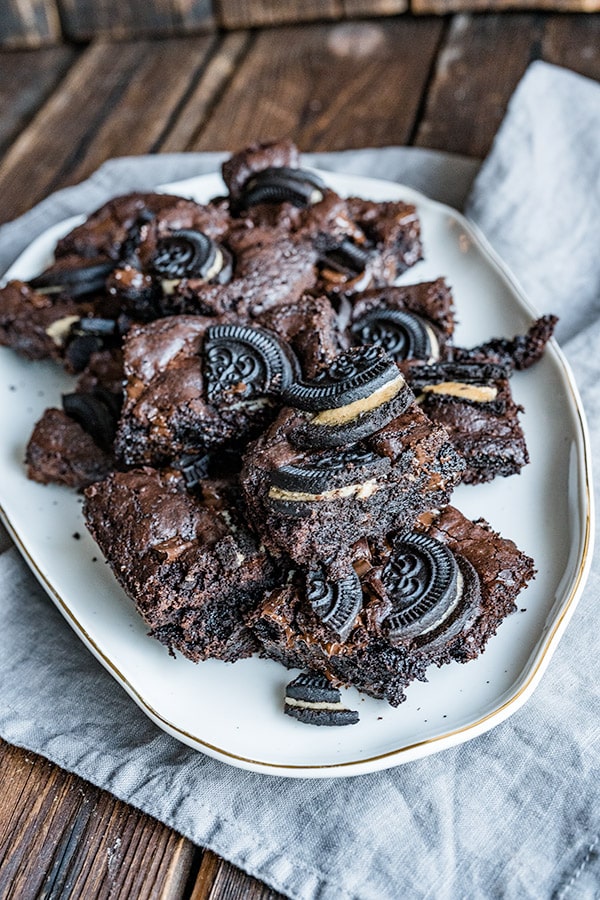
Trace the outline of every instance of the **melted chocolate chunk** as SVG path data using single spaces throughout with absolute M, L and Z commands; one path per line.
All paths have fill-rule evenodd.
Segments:
M 238 325 L 216 325 L 207 330 L 204 345 L 204 374 L 209 402 L 225 402 L 246 401 L 269 395 L 278 394 L 293 381 L 299 370 L 297 361 L 291 350 L 275 335 L 263 328 Z
M 458 566 L 453 555 L 446 545 L 426 535 L 415 533 L 406 533 L 394 541 L 392 557 L 383 569 L 382 580 L 393 606 L 392 611 L 383 624 L 390 638 L 410 638 L 418 636 L 434 627 L 451 610 L 457 599 L 458 583 Z
M 399 310 L 385 309 L 373 309 L 352 325 L 352 335 L 357 344 L 374 345 L 384 348 L 396 361 L 411 359 L 429 359 L 432 351 L 431 342 L 425 324 L 421 318 L 413 314 Z
M 306 170 L 286 167 L 270 167 L 253 174 L 244 184 L 240 202 L 243 207 L 248 207 L 261 203 L 277 203 L 288 202 L 299 208 L 303 208 L 320 202 L 323 198 L 326 187 L 321 178 L 314 173 Z
M 77 393 L 67 394 L 62 396 L 63 409 L 68 416 L 76 421 L 93 439 L 100 448 L 107 450 L 112 446 L 119 416 L 121 403 L 121 397 L 102 389 L 98 389 L 91 393 Z
M 362 607 L 363 597 L 360 581 L 354 570 L 346 577 L 334 582 L 327 580 L 323 566 L 309 572 L 307 578 L 307 598 L 316 614 L 332 631 L 338 640 L 344 642 L 347 638 L 354 625 L 356 618 Z
M 365 398 L 381 387 L 399 377 L 399 373 L 394 361 L 382 348 L 370 346 L 353 348 L 339 355 L 329 367 L 321 372 L 311 381 L 299 381 L 291 385 L 284 392 L 284 397 L 288 403 L 296 408 L 315 412 L 327 409 L 337 408 Z
M 77 297 L 103 290 L 105 286 L 106 279 L 115 267 L 116 261 L 102 261 L 79 266 L 72 268 L 63 268 L 40 274 L 30 282 L 30 286 L 35 290 L 41 293 L 65 293 L 72 297 Z

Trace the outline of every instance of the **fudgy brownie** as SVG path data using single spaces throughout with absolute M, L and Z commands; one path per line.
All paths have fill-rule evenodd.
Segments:
M 472 522 L 448 505 L 442 512 L 429 515 L 429 525 L 389 535 L 385 543 L 378 545 L 361 538 L 353 548 L 353 567 L 349 574 L 337 581 L 329 579 L 321 566 L 314 567 L 306 573 L 297 571 L 289 584 L 271 591 L 249 621 L 264 653 L 291 668 L 297 667 L 326 675 L 336 685 L 353 686 L 376 698 L 385 699 L 395 707 L 405 699 L 405 688 L 416 679 L 426 681 L 427 667 L 456 661 L 465 663 L 479 655 L 504 618 L 516 608 L 515 598 L 534 575 L 533 561 L 512 542 L 495 533 L 485 521 Z
M 114 460 L 110 451 L 101 447 L 80 423 L 61 409 L 51 408 L 46 410 L 35 426 L 27 445 L 25 458 L 28 478 L 44 484 L 53 483 L 66 485 L 73 488 L 80 489 L 104 478 L 114 466 Z
M 461 453 L 466 462 L 463 483 L 479 483 L 489 481 L 498 476 L 508 476 L 518 472 L 529 460 L 525 439 L 519 420 L 523 408 L 513 400 L 506 368 L 497 364 L 470 362 L 456 363 L 449 362 L 411 367 L 408 373 L 408 380 L 423 410 L 431 420 L 446 428 L 454 447 Z
M 188 492 L 179 473 L 144 468 L 123 473 L 113 473 L 104 480 L 89 487 L 85 494 L 84 513 L 88 527 L 105 555 L 119 581 L 150 628 L 150 634 L 168 647 L 195 661 L 211 658 L 232 662 L 257 650 L 256 640 L 245 625 L 245 619 L 269 589 L 281 581 L 270 559 L 246 525 L 239 501 L 239 489 L 234 481 L 203 479 L 196 493 Z
M 124 345 L 125 400 L 116 440 L 116 455 L 127 465 L 145 464 L 162 465 L 184 454 L 203 453 L 217 446 L 243 442 L 256 435 L 273 419 L 281 402 L 279 395 L 283 387 L 301 375 L 302 369 L 312 374 L 323 359 L 330 359 L 335 350 L 334 317 L 326 299 L 309 298 L 277 315 L 271 314 L 263 319 L 268 326 L 236 324 L 226 317 L 172 316 L 130 330 Z
M 446 430 L 431 423 L 414 401 L 414 397 L 393 360 L 380 348 L 362 347 L 343 353 L 311 382 L 292 384 L 285 396 L 295 407 L 285 407 L 271 427 L 251 445 L 245 455 L 241 479 L 250 518 L 273 553 L 285 553 L 301 566 L 324 560 L 331 571 L 348 569 L 348 551 L 358 535 L 381 537 L 395 528 L 410 527 L 423 511 L 445 505 L 465 465 L 449 442 Z

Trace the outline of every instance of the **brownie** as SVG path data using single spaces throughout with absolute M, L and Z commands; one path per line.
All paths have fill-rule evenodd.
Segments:
M 413 361 L 433 362 L 446 357 L 446 347 L 451 345 L 455 326 L 454 304 L 451 290 L 442 277 L 434 281 L 402 286 L 390 286 L 356 293 L 349 297 L 348 323 L 345 329 L 348 344 L 375 344 L 383 347 L 401 364 Z
M 36 291 L 24 282 L 15 280 L 7 283 L 0 291 L 0 344 L 11 348 L 29 359 L 62 359 L 67 336 L 73 324 L 90 311 L 89 303 L 83 304 L 62 295 L 57 297 Z
M 116 442 L 117 457 L 127 466 L 142 464 L 163 465 L 183 454 L 203 453 L 219 446 L 244 443 L 264 429 L 273 419 L 282 403 L 279 395 L 282 384 L 306 373 L 311 376 L 322 363 L 332 359 L 337 351 L 335 314 L 327 299 L 306 296 L 280 310 L 271 311 L 245 325 L 228 317 L 173 316 L 132 328 L 124 343 L 125 400 Z
M 87 525 L 123 587 L 150 629 L 150 634 L 168 647 L 195 661 L 211 658 L 232 662 L 253 653 L 258 647 L 244 621 L 267 591 L 281 580 L 268 557 L 246 525 L 239 504 L 239 489 L 234 481 L 204 480 L 196 494 L 188 492 L 178 474 L 143 468 L 123 473 L 112 473 L 103 481 L 92 485 L 85 493 L 84 514 Z
M 525 438 L 519 420 L 523 407 L 514 402 L 509 383 L 509 371 L 500 364 L 469 362 L 459 363 L 450 362 L 411 367 L 407 373 L 407 379 L 418 398 L 421 408 L 433 422 L 446 428 L 454 447 L 460 452 L 467 464 L 462 481 L 469 484 L 487 482 L 498 476 L 508 476 L 519 472 L 529 459 Z
M 558 320 L 555 315 L 545 315 L 535 320 L 524 334 L 517 335 L 511 338 L 492 338 L 488 341 L 471 348 L 454 348 L 450 358 L 457 362 L 468 361 L 499 364 L 509 369 L 524 370 L 538 362 L 542 355 L 548 342 L 552 336 Z
M 78 422 L 61 409 L 50 408 L 46 410 L 35 426 L 27 446 L 25 458 L 28 478 L 44 484 L 53 483 L 66 485 L 73 488 L 80 489 L 106 477 L 114 464 L 111 452 L 100 447 Z
M 348 552 L 358 535 L 379 538 L 395 528 L 410 527 L 423 511 L 446 505 L 465 465 L 450 443 L 445 429 L 432 423 L 421 410 L 391 357 L 376 348 L 361 348 L 341 354 L 314 382 L 292 386 L 286 396 L 297 405 L 284 407 L 271 427 L 250 445 L 244 457 L 241 480 L 249 516 L 272 553 L 285 553 L 299 565 L 309 565 L 315 560 L 326 560 L 331 570 L 343 572 L 349 565 Z M 324 403 L 309 409 L 321 396 Z
M 467 661 L 478 657 L 504 618 L 516 608 L 516 598 L 534 575 L 533 562 L 510 541 L 499 536 L 483 519 L 473 523 L 449 505 L 442 511 L 428 517 L 429 523 L 411 531 L 390 534 L 382 546 L 360 539 L 353 548 L 353 570 L 342 581 L 330 581 L 320 566 L 306 573 L 297 571 L 289 584 L 271 591 L 249 621 L 264 653 L 291 668 L 307 669 L 327 676 L 337 686 L 353 686 L 396 707 L 406 699 L 405 690 L 414 679 L 425 681 L 428 666 Z

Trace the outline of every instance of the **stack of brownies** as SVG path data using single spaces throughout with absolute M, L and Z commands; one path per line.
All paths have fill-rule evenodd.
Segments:
M 295 145 L 284 141 L 251 147 L 231 157 L 222 168 L 228 194 L 203 204 L 167 194 L 137 193 L 113 199 L 57 243 L 53 264 L 30 282 L 10 281 L 0 292 L 0 341 L 32 359 L 53 358 L 78 377 L 75 391 L 62 397 L 62 409 L 47 409 L 30 438 L 25 459 L 30 479 L 85 490 L 84 514 L 89 529 L 155 638 L 194 661 L 213 658 L 232 662 L 257 652 L 304 671 L 288 688 L 284 710 L 301 721 L 345 725 L 358 717 L 342 707 L 338 687 L 351 685 L 396 707 L 413 679 L 425 680 L 428 666 L 477 657 L 534 574 L 533 561 L 483 520 L 471 521 L 450 504 L 453 487 L 517 473 L 529 460 L 509 375 L 538 361 L 555 326 L 554 316 L 537 319 L 526 334 L 465 349 L 454 345 L 454 303 L 445 279 L 399 287 L 393 282 L 423 256 L 418 213 L 412 204 L 339 197 L 315 172 L 302 168 Z

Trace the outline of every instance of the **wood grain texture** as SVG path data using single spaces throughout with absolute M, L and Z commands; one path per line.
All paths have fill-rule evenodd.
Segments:
M 504 115 L 508 101 L 531 59 L 536 55 L 542 31 L 542 21 L 534 14 L 516 14 L 506 17 L 500 14 L 482 17 L 462 14 L 454 18 L 448 35 L 438 59 L 428 93 L 426 106 L 415 137 L 416 145 L 437 149 L 442 149 L 480 158 L 486 155 Z
M 195 852 L 193 845 L 168 828 L 79 778 L 62 771 L 40 757 L 0 742 L 0 896 L 5 900 L 28 900 L 39 897 L 66 898 L 70 900 L 129 897 L 139 900 L 175 900 L 183 895 Z
M 26 125 L 58 84 L 77 56 L 77 51 L 67 45 L 36 50 L 14 51 L 2 54 L 1 63 L 0 94 L 0 153 L 4 152 L 8 145 Z
M 444 26 L 440 20 L 400 19 L 292 27 L 260 32 L 236 71 L 223 98 L 216 104 L 207 122 L 187 148 L 196 150 L 237 149 L 252 141 L 289 136 L 305 151 L 405 143 L 412 130 L 428 75 Z
M 67 39 L 84 40 L 101 37 L 121 39 L 131 37 L 166 36 L 184 33 L 213 30 L 216 24 L 211 0 L 126 0 L 58 0 L 60 7 L 64 34 Z
M 221 26 L 229 29 L 253 27 L 286 23 L 305 22 L 321 19 L 325 20 L 338 18 L 342 17 L 342 9 L 341 0 L 283 0 L 224 0 L 219 0 L 218 9 L 218 19 Z
M 152 151 L 185 99 L 188 88 L 210 54 L 214 37 L 205 37 L 119 44 L 117 53 L 113 44 L 102 42 L 95 43 L 79 58 L 62 83 L 11 146 L 5 156 L 0 174 L 0 188 L 3 198 L 0 219 L 5 221 L 26 210 L 53 190 L 84 178 L 108 157 Z
M 541 50 L 542 56 L 546 61 L 566 67 L 582 75 L 600 81 L 600 17 L 592 15 L 566 15 L 549 17 L 544 28 Z
M 55 0 L 3 0 L 0 10 L 0 47 L 11 48 L 37 47 L 57 42 L 61 39 L 61 29 L 59 15 Z
M 247 875 L 210 851 L 204 851 L 200 867 L 191 893 L 190 900 L 250 900 L 285 900 L 284 896 L 272 890 L 257 880 Z
M 409 7 L 409 0 L 341 0 L 342 4 L 343 15 L 348 18 L 363 17 L 372 17 L 396 15 L 407 11 Z
M 444 14 L 460 12 L 483 12 L 530 11 L 536 10 L 545 11 L 592 12 L 600 10 L 600 0 L 411 0 L 411 11 L 416 14 Z

